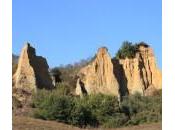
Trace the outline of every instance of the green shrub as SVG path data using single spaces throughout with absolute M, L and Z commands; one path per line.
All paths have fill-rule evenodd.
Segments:
M 90 58 L 92 57 L 86 59 L 80 60 L 80 61 L 73 64 L 68 64 L 63 66 L 63 65 L 56 67 L 52 68 L 50 71 L 51 75 L 55 76 L 56 83 L 63 82 L 67 84 L 70 88 L 73 91 L 76 85 L 77 78 L 77 74 L 81 68 L 85 66 L 91 62 L 93 58 L 94 57 Z
M 97 127 L 99 126 L 108 128 L 112 128 L 125 126 L 130 125 L 134 125 L 146 123 L 155 122 L 161 121 L 161 112 L 162 114 L 161 105 L 161 97 L 160 95 L 149 97 L 145 97 L 138 94 L 122 98 L 124 99 L 119 106 L 118 102 L 117 97 L 113 96 L 107 96 L 99 94 L 97 95 L 92 95 L 81 98 L 68 95 L 65 94 L 65 91 L 60 91 L 64 88 L 60 87 L 52 91 L 43 90 L 39 91 L 37 95 L 34 96 L 33 101 L 33 107 L 35 108 L 34 113 L 34 117 L 46 120 L 54 120 L 81 127 Z
M 58 96 L 58 97 L 53 94 L 54 95 L 45 96 L 47 97 L 42 99 L 44 100 L 40 100 L 39 104 L 35 104 L 35 106 L 39 109 L 36 109 L 34 113 L 34 117 L 39 118 L 51 120 L 56 120 L 58 121 L 67 123 L 69 119 L 68 118 L 71 112 L 71 110 L 73 105 L 72 98 L 68 96 L 62 95 L 63 96 Z M 38 103 L 36 100 L 35 103 L 37 102 Z
M 119 49 L 116 55 L 116 58 L 121 58 L 122 59 L 127 58 L 125 57 L 131 58 L 135 57 L 135 55 L 138 49 L 136 45 L 132 45 L 132 43 L 127 41 L 124 41 L 122 44 L 121 48 Z
M 55 90 L 52 92 L 58 95 L 70 95 L 72 91 L 71 89 L 72 89 L 70 85 L 68 83 L 64 82 L 59 82 L 61 83 L 57 83 L 56 86 L 56 90 Z
M 70 121 L 69 119 L 70 124 L 75 125 L 80 127 L 93 126 L 93 127 L 98 126 L 98 122 L 96 118 L 92 113 L 90 109 L 86 108 L 86 106 L 80 103 L 76 102 L 76 103 L 71 112 L 70 117 Z
M 97 118 L 101 126 L 106 120 L 106 117 L 112 116 L 116 114 L 117 113 L 119 113 L 119 105 L 116 97 L 114 96 L 97 95 L 96 95 L 92 95 L 87 97 L 89 99 L 87 100 L 88 99 L 84 99 L 88 101 L 88 104 L 87 104 L 89 108 L 92 112 Z
M 150 46 L 144 42 L 141 42 L 134 44 L 131 43 L 133 42 L 125 41 L 122 43 L 122 45 L 116 54 L 116 58 L 118 59 L 133 58 L 134 58 L 136 54 L 139 50 L 138 48 L 141 46 L 148 47 Z
M 134 96 L 125 97 L 122 103 L 121 102 L 121 107 L 122 111 L 126 113 L 130 118 L 126 124 L 127 125 L 136 125 L 146 123 L 156 122 L 161 121 L 162 112 L 161 103 L 161 96 L 159 95 L 155 96 L 151 96 L 147 97 L 136 95 L 132 95 Z

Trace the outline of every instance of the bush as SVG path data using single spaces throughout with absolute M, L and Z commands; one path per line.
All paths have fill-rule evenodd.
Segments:
M 57 121 L 66 123 L 81 127 L 91 126 L 96 127 L 99 125 L 101 125 L 109 119 L 105 117 L 109 117 L 111 118 L 118 113 L 119 115 L 119 106 L 116 97 L 111 96 L 97 95 L 87 96 L 81 99 L 82 98 L 77 97 L 73 97 L 62 94 L 59 95 L 58 92 L 59 89 L 57 89 L 51 92 L 44 90 L 39 91 L 37 95 L 34 96 L 33 100 L 33 104 L 32 106 L 37 109 L 34 112 L 34 116 L 35 118 L 39 118 L 47 120 L 57 120 Z
M 90 63 L 92 62 L 90 61 L 92 61 L 94 57 L 90 58 L 92 57 L 86 59 L 80 60 L 80 61 L 73 64 L 64 65 L 63 67 L 63 65 L 56 67 L 52 68 L 50 71 L 51 75 L 53 75 L 55 77 L 56 83 L 61 82 L 67 83 L 71 88 L 73 90 L 75 88 L 77 79 L 77 74 L 80 69 Z
M 70 121 L 69 119 L 70 124 L 81 127 L 92 126 L 94 127 L 98 125 L 98 122 L 96 118 L 92 113 L 90 109 L 86 108 L 86 106 L 80 103 L 76 102 L 76 103 L 71 112 L 70 117 Z
M 144 97 L 138 94 L 128 97 L 124 97 L 120 105 L 118 104 L 117 97 L 113 96 L 107 96 L 99 94 L 95 95 L 86 96 L 82 98 L 76 97 L 71 96 L 64 93 L 66 91 L 60 92 L 58 88 L 52 91 L 48 91 L 44 90 L 38 91 L 38 94 L 34 96 L 33 101 L 33 107 L 35 108 L 34 113 L 34 117 L 47 120 L 54 120 L 81 127 L 97 127 L 99 126 L 108 128 L 112 128 L 125 126 L 130 125 L 135 125 L 145 123 L 156 122 L 161 121 L 161 97 L 160 95 L 149 97 Z
M 136 125 L 146 123 L 156 122 L 161 121 L 162 110 L 161 107 L 161 95 L 155 96 L 146 97 L 137 95 L 132 95 L 134 96 L 125 97 L 122 103 L 121 104 L 121 108 L 130 118 L 126 124 L 127 125 Z
M 55 90 L 52 92 L 58 95 L 71 95 L 72 91 L 72 88 L 71 87 L 68 83 L 62 82 L 58 83 L 56 85 L 56 90 Z
M 132 44 L 132 42 L 124 41 L 122 44 L 121 48 L 120 48 L 116 54 L 116 58 L 118 59 L 133 58 L 134 58 L 136 54 L 139 50 L 137 49 L 141 46 L 148 47 L 150 46 L 144 42 L 140 42 L 135 44 Z
M 67 123 L 69 119 L 68 118 L 71 112 L 73 104 L 72 99 L 71 97 L 63 95 L 59 96 L 55 96 L 58 95 L 54 93 L 46 95 L 44 93 L 45 97 L 40 96 L 41 97 L 36 97 L 34 101 L 33 102 L 35 108 L 37 108 L 34 112 L 34 117 L 43 119 L 48 120 L 56 120 L 58 121 Z M 42 97 L 42 99 L 40 98 Z
M 122 44 L 121 48 L 119 50 L 116 55 L 116 58 L 120 58 L 123 59 L 127 57 L 130 58 L 134 58 L 136 53 L 138 49 L 136 45 L 132 45 L 132 43 L 127 41 L 124 41 Z

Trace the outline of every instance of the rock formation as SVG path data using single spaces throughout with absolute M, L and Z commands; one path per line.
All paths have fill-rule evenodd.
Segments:
M 122 71 L 122 75 L 125 75 L 120 77 L 120 86 L 121 88 L 125 88 L 127 87 L 129 94 L 132 94 L 138 92 L 144 95 L 151 95 L 151 93 L 158 89 L 161 89 L 162 83 L 162 77 L 161 72 L 156 65 L 156 62 L 154 54 L 152 48 L 143 46 L 142 45 L 137 49 L 139 50 L 136 54 L 135 58 L 129 59 L 128 58 L 124 59 L 120 59 L 118 62 L 118 64 L 122 66 L 121 68 L 116 68 L 114 69 L 119 69 L 119 71 Z M 125 83 L 122 82 L 125 81 Z M 125 76 L 125 80 L 124 78 Z
M 76 95 L 82 96 L 85 94 L 95 94 L 99 93 L 109 95 L 114 95 L 119 97 L 124 95 L 133 94 L 137 92 L 141 93 L 143 95 L 153 95 L 154 91 L 162 88 L 162 76 L 161 72 L 156 65 L 156 60 L 152 49 L 148 46 L 138 45 L 138 50 L 134 58 L 117 59 L 115 58 L 111 59 L 111 58 L 106 47 L 103 47 L 99 49 L 94 59 L 86 66 L 81 69 L 77 75 L 78 77 L 76 88 Z M 13 88 L 17 88 L 23 90 L 26 92 L 36 91 L 38 87 L 40 88 L 53 89 L 53 83 L 48 71 L 49 67 L 47 63 L 46 59 L 40 56 L 36 56 L 35 49 L 27 43 L 22 50 L 21 54 L 19 58 L 17 70 L 13 76 Z
M 77 81 L 76 93 L 77 95 L 90 94 L 95 94 L 100 93 L 104 94 L 113 95 L 119 96 L 119 85 L 117 80 L 113 72 L 113 66 L 110 55 L 109 55 L 107 51 L 108 51 L 107 48 L 103 47 L 99 49 L 94 60 L 90 64 L 83 68 L 82 68 L 78 74 L 78 78 L 79 77 Z
M 155 90 L 161 89 L 162 85 L 162 78 L 161 71 L 157 68 L 156 63 L 155 57 L 152 49 L 148 46 L 147 46 L 142 45 L 138 46 L 138 51 L 136 54 L 135 58 L 118 59 L 114 59 L 112 60 L 105 47 L 99 49 L 95 59 L 92 62 L 92 63 L 81 69 L 79 73 L 78 74 L 79 77 L 77 81 L 76 92 L 76 94 L 81 96 L 84 94 L 94 94 L 99 93 L 112 95 L 123 96 L 129 94 L 133 94 L 137 92 L 141 93 L 143 95 L 152 95 Z
M 13 76 L 13 87 L 15 88 L 19 88 L 29 92 L 38 90 L 36 89 L 39 88 L 44 88 L 49 89 L 53 88 L 52 80 L 51 79 L 48 70 L 49 67 L 47 63 L 46 59 L 40 56 L 36 56 L 36 53 L 34 48 L 29 45 L 31 44 L 27 43 L 22 50 L 19 60 L 18 65 L 18 67 L 14 75 Z

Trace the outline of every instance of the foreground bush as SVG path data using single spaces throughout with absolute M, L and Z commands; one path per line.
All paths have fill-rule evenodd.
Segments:
M 161 95 L 146 97 L 138 95 L 134 95 L 134 96 L 127 97 L 123 100 L 122 105 L 122 109 L 130 118 L 130 120 L 125 124 L 128 125 L 136 125 L 144 123 L 158 122 L 161 121 L 162 110 L 161 105 Z
M 133 96 L 125 97 L 124 98 L 120 105 L 119 105 L 116 97 L 112 96 L 107 96 L 99 94 L 100 95 L 94 95 L 83 97 L 85 98 L 74 97 L 70 95 L 66 95 L 63 90 L 61 93 L 58 91 L 62 89 L 56 89 L 50 92 L 45 90 L 39 91 L 37 95 L 34 96 L 32 106 L 35 108 L 34 113 L 34 117 L 46 120 L 54 120 L 81 127 L 103 127 L 112 128 L 125 126 L 130 125 L 136 125 L 144 123 L 148 123 L 161 121 L 161 95 L 157 95 L 153 97 L 144 97 L 137 94 Z

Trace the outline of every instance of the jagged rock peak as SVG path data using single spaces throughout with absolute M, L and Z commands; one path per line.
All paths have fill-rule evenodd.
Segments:
M 18 63 L 18 67 L 14 75 L 13 76 L 13 85 L 15 88 L 19 88 L 24 89 L 28 91 L 36 91 L 38 87 L 39 88 L 44 88 L 49 89 L 53 88 L 52 81 L 49 75 L 48 69 L 49 69 L 46 59 L 40 56 L 36 56 L 35 48 L 34 48 L 29 44 L 31 43 L 26 43 L 23 48 L 20 55 Z
M 101 47 L 103 48 L 99 48 L 95 58 L 90 64 L 80 70 L 78 74 L 79 78 L 77 81 L 76 94 L 79 95 L 83 95 L 84 93 L 89 94 L 95 94 L 100 93 L 108 95 L 114 95 L 119 96 L 119 87 L 118 82 L 113 72 L 113 66 L 110 55 L 109 56 L 108 49 L 105 47 Z
M 101 55 L 108 54 L 108 50 L 107 47 L 102 47 L 98 49 L 97 55 Z
M 111 61 L 111 58 L 106 47 L 99 48 L 97 53 L 94 59 L 91 63 L 80 70 L 78 74 L 79 77 L 77 81 L 76 90 L 76 94 L 82 96 L 84 95 L 82 94 L 95 94 L 100 93 L 110 95 L 125 96 L 123 95 L 133 94 L 137 92 L 141 93 L 143 95 L 153 95 L 154 91 L 162 88 L 162 76 L 161 72 L 157 66 L 156 61 L 153 50 L 150 46 L 146 45 L 139 45 L 138 50 L 135 57 L 133 58 L 117 59 L 113 58 Z

